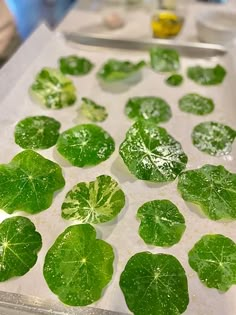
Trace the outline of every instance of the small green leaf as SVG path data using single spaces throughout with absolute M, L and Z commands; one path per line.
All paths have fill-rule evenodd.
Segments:
M 200 279 L 206 286 L 210 288 L 214 288 L 218 289 L 222 291 L 227 291 L 232 285 L 236 284 L 236 245 L 231 239 L 219 234 L 214 235 L 204 235 L 194 246 L 190 251 L 188 255 L 189 257 L 189 263 L 193 270 L 197 272 Z
M 52 203 L 54 193 L 58 190 L 64 187 L 65 183 L 60 166 L 35 152 L 30 150 L 26 150 L 16 155 L 9 164 L 4 164 L 0 165 L 0 208 L 9 213 L 13 213 L 14 211 L 19 210 L 34 214 L 46 209 L 49 208 Z
M 118 215 L 125 204 L 125 196 L 123 192 L 118 185 L 118 183 L 108 175 L 102 175 L 97 177 L 95 181 L 78 183 L 72 190 L 68 192 L 62 205 L 62 216 L 64 219 L 79 220 L 80 223 L 90 223 L 94 224 L 101 223 L 109 221 L 113 219 Z
M 168 85 L 173 86 L 180 86 L 183 82 L 183 76 L 179 74 L 174 74 L 170 76 L 165 80 L 167 81 L 165 81 Z
M 55 242 L 46 254 L 43 271 L 46 282 L 51 290 L 63 303 L 74 306 L 83 306 L 88 305 L 100 299 L 104 288 L 111 280 L 113 273 L 113 268 L 114 254 L 111 245 L 102 240 L 96 239 L 96 231 L 91 225 L 87 224 L 69 226 L 61 235 L 59 235 Z
M 120 278 L 120 286 L 125 298 L 128 307 L 134 315 L 168 315 L 180 315 L 185 311 L 189 303 L 188 286 L 185 271 L 180 263 L 174 256 L 165 254 L 153 254 L 149 252 L 142 252 L 136 254 L 130 258 L 123 271 Z
M 215 67 L 211 68 L 206 68 L 199 66 L 189 67 L 187 71 L 187 74 L 188 78 L 192 80 L 201 85 L 214 85 L 221 84 L 223 81 L 227 73 L 225 69 L 220 65 L 216 65 Z
M 236 135 L 236 131 L 226 125 L 220 123 L 214 122 L 203 122 L 194 127 L 192 134 L 192 140 L 195 147 L 201 151 L 209 154 L 215 156 L 219 156 L 226 155 L 230 153 L 232 149 L 232 143 L 234 142 Z
M 6 219 L 0 224 L 0 281 L 5 281 L 13 277 L 22 276 L 28 272 L 35 264 L 37 260 L 37 254 L 42 246 L 42 242 L 41 237 L 39 233 L 35 231 L 35 227 L 33 223 L 27 218 L 19 216 Z
M 185 220 L 183 216 L 175 205 L 171 201 L 167 200 L 153 200 L 144 204 L 138 209 L 137 216 L 141 221 L 139 229 L 139 234 L 145 243 L 157 246 L 171 246 L 179 242 L 186 228 L 185 224 Z
M 15 128 L 15 142 L 21 147 L 25 149 L 46 149 L 51 147 L 55 145 L 57 141 L 59 134 L 59 130 L 61 125 L 56 119 L 45 116 L 31 116 L 33 117 L 28 117 L 18 122 Z
M 77 76 L 84 75 L 90 72 L 92 69 L 94 65 L 87 59 L 82 57 L 74 56 L 76 55 L 70 55 L 72 56 L 63 57 L 59 59 L 59 63 L 60 69 L 63 74 L 67 74 Z
M 30 88 L 30 93 L 35 101 L 48 108 L 55 109 L 59 109 L 70 106 L 74 104 L 76 100 L 76 90 L 74 85 L 72 81 L 62 74 L 59 70 L 51 68 L 43 68 L 37 75 L 35 81 Z
M 108 114 L 105 107 L 97 104 L 95 102 L 88 98 L 83 97 L 82 100 L 81 111 L 84 116 L 88 119 L 93 122 L 101 122 L 105 120 L 107 118 Z
M 59 153 L 73 165 L 80 167 L 89 166 L 93 166 L 98 164 L 108 159 L 115 149 L 115 144 L 113 139 L 105 130 L 100 127 L 96 125 L 90 124 L 82 124 L 74 127 L 65 131 L 59 136 L 57 144 L 57 149 Z
M 179 177 L 178 188 L 184 200 L 188 201 L 200 206 L 200 207 L 206 216 L 213 220 L 228 219 L 236 219 L 236 174 L 228 172 L 223 166 L 205 165 L 199 169 L 183 172 Z
M 155 71 L 160 72 L 170 72 L 179 70 L 180 66 L 180 64 L 179 55 L 177 51 L 170 49 L 161 48 L 155 47 L 156 48 L 151 48 L 150 53 L 151 62 L 151 66 Z
M 133 63 L 129 61 L 124 61 L 112 59 L 110 59 L 104 64 L 98 72 L 97 75 L 99 78 L 105 81 L 110 82 L 116 81 L 123 80 L 129 77 L 134 74 L 138 71 L 145 66 L 146 63 L 143 61 L 141 61 L 137 63 Z
M 169 135 L 165 129 L 157 126 L 156 123 L 146 120 L 139 120 L 130 128 L 126 134 L 126 138 L 120 146 L 119 152 L 130 172 L 135 175 L 138 179 L 147 180 L 155 182 L 165 182 L 174 180 L 185 167 L 187 163 L 187 158 L 179 142 L 178 142 L 170 135 Z
M 172 115 L 170 107 L 162 98 L 156 97 L 134 97 L 129 99 L 127 103 L 126 102 L 125 112 L 128 117 L 132 119 L 146 119 L 144 120 L 150 119 L 154 122 L 157 123 L 164 122 L 168 121 L 171 117 Z
M 214 103 L 212 99 L 208 98 L 205 97 L 195 93 L 189 93 L 181 98 L 179 101 L 179 106 L 181 110 L 185 112 L 190 113 L 197 115 L 205 115 L 211 113 L 214 109 Z

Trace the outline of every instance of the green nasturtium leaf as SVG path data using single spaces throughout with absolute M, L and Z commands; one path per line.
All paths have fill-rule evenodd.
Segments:
M 153 122 L 146 120 L 139 120 L 130 128 L 126 134 L 126 138 L 120 146 L 119 152 L 130 172 L 139 179 L 152 181 L 155 182 L 165 182 L 174 180 L 183 169 L 185 169 L 187 162 L 187 157 L 182 148 L 180 143 L 175 140 L 164 128 L 159 127 Z
M 216 65 L 215 67 L 211 68 L 205 68 L 201 66 L 188 67 L 190 68 L 187 69 L 187 74 L 188 78 L 192 80 L 201 85 L 214 85 L 221 84 L 223 81 L 227 73 L 225 69 L 220 65 Z
M 45 259 L 43 272 L 46 282 L 53 293 L 57 295 L 60 300 L 64 303 L 73 306 L 83 306 L 91 304 L 101 298 L 102 292 L 105 287 L 111 280 L 113 273 L 113 268 L 114 254 L 111 245 L 102 240 L 96 238 L 96 231 L 90 224 L 82 224 L 68 227 L 56 240 L 46 255 Z
M 105 120 L 107 118 L 108 114 L 106 108 L 103 106 L 99 105 L 90 99 L 88 98 L 83 97 L 82 100 L 81 109 L 81 113 L 88 119 L 93 122 L 101 122 Z
M 155 71 L 160 72 L 170 72 L 179 70 L 180 66 L 180 64 L 179 55 L 177 51 L 170 49 L 160 48 L 156 47 L 150 49 L 151 66 Z
M 147 64 L 143 61 L 137 62 L 138 63 L 133 63 L 129 61 L 123 61 L 114 59 L 110 59 L 101 67 L 97 74 L 98 78 L 108 82 L 111 82 L 123 80 L 133 75 L 144 67 Z
M 214 235 L 204 235 L 194 246 L 190 251 L 188 255 L 189 257 L 189 263 L 193 270 L 197 272 L 200 279 L 207 287 L 211 288 L 215 288 L 221 291 L 227 291 L 232 285 L 236 284 L 236 245 L 231 239 L 219 234 Z
M 63 74 L 67 74 L 77 76 L 84 75 L 90 72 L 92 69 L 94 65 L 87 59 L 83 57 L 79 57 L 74 55 L 70 55 L 72 56 L 63 57 L 59 59 L 59 61 L 60 69 Z
M 183 216 L 175 205 L 171 201 L 167 200 L 154 200 L 144 203 L 138 210 L 137 214 L 137 218 L 141 220 L 141 223 L 139 229 L 139 234 L 145 243 L 157 246 L 171 246 L 179 242 L 186 228 L 185 224 L 185 220 Z
M 59 136 L 57 144 L 57 149 L 59 153 L 73 165 L 80 167 L 89 166 L 93 166 L 98 164 L 108 159 L 115 149 L 115 144 L 113 139 L 105 130 L 98 126 L 93 124 L 82 124 L 74 127 L 65 131 Z
M 146 314 L 151 315 L 155 315 L 159 314 L 166 315 L 180 315 L 185 311 L 189 303 L 188 286 L 185 271 L 180 263 L 174 256 L 165 254 L 153 254 L 149 252 L 142 252 L 136 254 L 130 258 L 123 271 L 120 278 L 120 286 L 125 298 L 128 307 L 134 315 L 142 315 Z
M 170 76 L 165 80 L 167 81 L 165 81 L 168 85 L 173 86 L 180 86 L 183 82 L 183 76 L 179 74 L 174 74 Z
M 214 109 L 214 103 L 212 99 L 202 96 L 196 93 L 189 93 L 181 98 L 179 101 L 179 106 L 181 110 L 185 112 L 190 113 L 197 115 L 205 115 L 211 113 Z
M 39 233 L 35 231 L 35 227 L 33 223 L 27 218 L 19 216 L 6 219 L 0 224 L 0 281 L 5 281 L 13 277 L 22 276 L 28 272 L 35 264 L 37 260 L 37 254 L 42 246 L 42 242 L 41 237 Z
M 8 213 L 12 213 L 17 210 L 24 211 L 33 214 L 37 213 L 50 207 L 52 203 L 54 193 L 65 186 L 65 182 L 62 175 L 62 171 L 59 165 L 45 158 L 39 154 L 31 150 L 25 150 L 16 155 L 9 164 L 0 164 L 0 209 L 2 209 Z
M 195 147 L 201 151 L 209 154 L 215 156 L 219 156 L 226 155 L 230 153 L 232 149 L 232 143 L 234 142 L 236 135 L 236 131 L 226 125 L 216 122 L 203 122 L 194 127 L 192 134 L 192 140 Z
M 132 119 L 145 119 L 145 120 L 149 119 L 156 123 L 164 122 L 168 121 L 171 117 L 172 115 L 170 107 L 166 101 L 161 98 L 157 97 L 132 97 L 134 98 L 130 98 L 126 104 L 125 108 L 125 112 L 128 117 Z
M 223 166 L 205 165 L 199 169 L 182 172 L 179 177 L 178 188 L 184 200 L 198 205 L 206 216 L 213 220 L 228 219 L 236 219 L 236 174 L 229 172 Z
M 35 80 L 30 89 L 30 93 L 35 100 L 42 105 L 48 108 L 55 109 L 59 109 L 70 106 L 74 104 L 76 100 L 76 90 L 74 85 L 72 81 L 61 73 L 59 70 L 52 68 L 43 68 L 37 75 Z
M 15 142 L 21 147 L 25 149 L 46 149 L 51 147 L 55 145 L 57 141 L 59 134 L 59 130 L 61 125 L 58 121 L 53 118 L 45 116 L 31 116 L 33 117 L 28 117 L 18 122 L 15 128 Z
M 125 204 L 125 196 L 123 192 L 118 185 L 118 183 L 108 175 L 102 175 L 97 177 L 95 181 L 87 182 L 81 182 L 74 186 L 72 190 L 68 192 L 62 205 L 62 217 L 65 219 L 79 220 L 79 223 L 90 223 L 94 224 L 107 222 L 113 219 L 118 215 Z

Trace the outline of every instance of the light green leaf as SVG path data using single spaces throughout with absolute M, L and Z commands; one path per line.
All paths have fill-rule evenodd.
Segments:
M 165 81 L 167 85 L 174 86 L 179 86 L 183 83 L 183 79 L 184 80 L 182 75 L 178 74 L 174 74 L 170 76 L 165 80 L 167 81 Z
M 187 74 L 188 78 L 192 80 L 201 85 L 214 85 L 221 84 L 223 81 L 227 73 L 225 69 L 220 65 L 216 65 L 215 67 L 211 68 L 206 68 L 199 66 L 189 67 L 187 71 Z
M 208 98 L 205 97 L 195 93 L 189 93 L 181 98 L 179 101 L 179 106 L 181 110 L 185 112 L 190 113 L 197 115 L 205 115 L 211 113 L 214 109 L 214 103 L 212 99 Z
M 114 254 L 111 245 L 102 240 L 96 239 L 96 231 L 91 225 L 87 224 L 69 226 L 61 235 L 59 235 L 55 242 L 46 254 L 43 271 L 46 282 L 51 290 L 63 303 L 74 306 L 83 306 L 88 305 L 100 299 L 103 291 L 112 278 L 113 272 L 113 268 Z
M 183 172 L 179 177 L 178 188 L 184 200 L 191 202 L 199 206 L 206 216 L 213 220 L 228 219 L 236 219 L 236 174 L 229 172 L 223 166 L 205 165 L 199 169 Z
M 120 286 L 125 298 L 128 307 L 134 315 L 180 315 L 185 311 L 188 305 L 189 301 L 187 278 L 184 270 L 179 261 L 174 256 L 165 254 L 152 254 L 149 252 L 141 252 L 143 253 L 138 253 L 131 257 L 120 277 Z
M 180 64 L 179 55 L 177 51 L 170 49 L 160 48 L 156 47 L 150 49 L 151 66 L 155 71 L 160 72 L 170 72 L 179 70 L 180 66 Z
M 105 107 L 97 104 L 95 102 L 88 98 L 83 97 L 82 100 L 81 109 L 81 113 L 88 119 L 93 122 L 101 122 L 105 120 L 107 118 L 108 114 Z
M 92 69 L 94 65 L 87 59 L 83 57 L 79 57 L 75 55 L 70 55 L 72 56 L 63 57 L 59 59 L 59 63 L 60 69 L 63 74 L 67 74 L 77 76 L 84 75 L 90 72 Z
M 9 164 L 4 164 L 0 165 L 0 208 L 9 213 L 13 213 L 14 211 L 19 210 L 34 214 L 46 209 L 49 208 L 52 203 L 54 193 L 65 186 L 65 182 L 62 175 L 62 171 L 59 165 L 45 158 L 36 152 L 30 150 L 26 150 L 16 155 Z
M 206 286 L 210 288 L 214 288 L 218 289 L 222 291 L 227 291 L 232 285 L 236 284 L 236 245 L 231 239 L 219 234 L 214 235 L 204 235 L 194 246 L 190 251 L 188 255 L 189 257 L 189 263 L 193 270 L 197 272 L 200 279 Z
M 179 242 L 186 228 L 185 224 L 185 220 L 183 216 L 175 205 L 171 201 L 167 200 L 153 200 L 142 205 L 138 210 L 137 214 L 137 218 L 141 220 L 141 223 L 139 229 L 139 234 L 145 243 L 157 246 L 171 246 Z
M 118 185 L 118 183 L 108 175 L 102 175 L 97 177 L 95 181 L 78 183 L 72 190 L 68 192 L 62 205 L 62 217 L 65 219 L 79 220 L 80 223 L 90 223 L 94 224 L 106 222 L 111 220 L 115 218 L 119 213 L 125 204 L 125 196 L 123 192 Z
M 41 237 L 39 233 L 35 231 L 35 227 L 33 223 L 27 218 L 19 216 L 6 219 L 0 224 L 0 281 L 5 281 L 13 277 L 22 276 L 28 272 L 35 264 L 37 260 L 37 254 L 41 248 L 42 244 Z

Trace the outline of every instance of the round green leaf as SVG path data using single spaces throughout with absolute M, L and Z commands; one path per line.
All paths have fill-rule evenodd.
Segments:
M 190 113 L 197 115 L 205 115 L 211 113 L 214 109 L 214 103 L 212 99 L 208 98 L 205 97 L 195 93 L 189 93 L 181 98 L 179 101 L 179 106 L 181 110 L 185 112 Z
M 26 150 L 16 155 L 9 164 L 4 164 L 0 165 L 0 208 L 9 213 L 12 213 L 17 210 L 24 211 L 33 214 L 49 208 L 52 203 L 54 193 L 58 190 L 64 187 L 65 183 L 64 179 L 62 175 L 62 171 L 59 165 L 45 158 L 39 154 L 31 150 Z
M 211 68 L 206 68 L 199 66 L 189 67 L 187 71 L 187 76 L 192 80 L 201 85 L 214 85 L 221 84 L 223 81 L 227 73 L 225 69 L 220 65 L 216 65 L 215 67 Z
M 179 74 L 174 74 L 170 76 L 165 80 L 167 81 L 165 81 L 168 85 L 173 86 L 180 86 L 183 82 L 183 76 Z
M 0 281 L 4 281 L 9 279 L 13 277 L 21 276 L 27 273 L 35 264 L 37 260 L 37 254 L 41 248 L 42 244 L 41 237 L 39 233 L 35 231 L 35 227 L 33 223 L 27 218 L 19 216 L 6 219 L 0 224 Z
M 230 153 L 232 149 L 232 144 L 236 136 L 236 131 L 226 125 L 220 123 L 214 122 L 203 122 L 194 127 L 192 134 L 192 139 L 194 146 L 198 148 L 201 151 L 209 154 L 215 156 L 219 156 L 226 155 Z
M 144 204 L 138 209 L 137 216 L 141 221 L 139 229 L 139 234 L 145 243 L 157 246 L 171 246 L 179 242 L 186 228 L 185 224 L 185 220 L 183 216 L 175 205 L 171 201 L 167 200 L 153 200 Z
M 51 68 L 43 68 L 37 75 L 35 81 L 30 88 L 30 93 L 35 101 L 48 108 L 55 109 L 59 109 L 70 106 L 74 104 L 76 100 L 76 91 L 75 87 L 70 79 L 63 75 L 59 70 Z
M 111 280 L 113 273 L 113 268 L 114 254 L 111 245 L 102 240 L 96 239 L 96 232 L 94 228 L 88 224 L 69 226 L 58 238 L 46 254 L 43 271 L 45 279 L 52 292 L 56 294 L 63 303 L 74 306 L 84 306 L 92 303 L 101 298 L 102 292 L 105 287 Z
M 15 128 L 15 142 L 21 147 L 25 149 L 46 149 L 51 147 L 56 144 L 59 134 L 59 130 L 61 125 L 56 119 L 45 116 L 31 116 L 33 117 L 28 117 L 18 122 Z
M 180 64 L 179 55 L 177 51 L 170 49 L 154 47 L 155 48 L 151 48 L 150 53 L 151 62 L 151 66 L 155 71 L 160 72 L 170 72 L 179 70 L 180 66 Z
M 119 152 L 121 156 L 131 173 L 135 175 L 139 179 L 157 182 L 165 182 L 174 180 L 179 173 L 185 168 L 187 162 L 187 158 L 179 142 L 178 142 L 171 136 L 167 132 L 164 128 L 159 127 L 153 122 L 146 120 L 139 120 L 130 128 L 126 134 L 126 138 L 120 146 Z
M 57 145 L 57 149 L 59 153 L 73 165 L 80 167 L 89 166 L 93 166 L 98 164 L 108 159 L 115 149 L 115 144 L 113 139 L 105 130 L 100 127 L 96 125 L 90 124 L 81 124 L 67 130 L 60 135 L 58 139 Z
M 72 190 L 68 192 L 62 205 L 62 217 L 66 219 L 79 220 L 80 223 L 91 223 L 95 224 L 109 221 L 115 218 L 119 213 L 125 204 L 125 196 L 123 192 L 119 187 L 117 182 L 108 175 L 102 175 L 97 177 L 95 181 L 78 183 Z
M 199 169 L 183 172 L 179 177 L 178 188 L 184 200 L 188 201 L 200 206 L 200 207 L 206 216 L 213 220 L 226 219 L 236 219 L 236 174 L 228 172 L 223 166 L 205 165 Z
M 108 114 L 105 107 L 97 104 L 95 102 L 88 98 L 83 97 L 82 99 L 81 112 L 86 118 L 93 122 L 101 122 L 105 120 L 107 118 Z
M 200 279 L 206 286 L 210 288 L 214 288 L 218 289 L 222 291 L 226 291 L 234 284 L 236 284 L 236 244 L 230 239 L 222 235 L 218 234 L 216 235 L 205 235 L 197 242 L 189 253 L 189 263 L 193 270 L 197 272 Z
M 128 307 L 134 315 L 145 315 L 143 314 L 154 315 L 160 314 L 167 315 L 178 315 L 183 313 L 187 308 L 189 301 L 187 278 L 184 270 L 179 261 L 174 256 L 165 254 L 152 254 L 149 252 L 141 252 L 143 253 L 138 253 L 131 257 L 120 277 L 120 286 L 125 298 Z
M 134 97 L 130 99 L 129 99 L 125 107 L 125 112 L 128 117 L 132 119 L 146 119 L 144 120 L 150 119 L 154 122 L 157 123 L 164 122 L 168 121 L 171 117 L 172 115 L 170 107 L 162 98 L 156 97 Z
M 75 75 L 76 76 L 84 75 L 88 73 L 92 70 L 93 66 L 93 65 L 88 59 L 81 57 L 76 56 L 74 55 L 70 55 L 72 56 L 63 57 L 59 59 L 59 63 L 60 69 L 63 74 Z

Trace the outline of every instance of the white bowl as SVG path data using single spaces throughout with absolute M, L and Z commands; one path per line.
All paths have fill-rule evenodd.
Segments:
M 200 41 L 211 43 L 226 45 L 233 41 L 236 37 L 236 12 L 220 10 L 218 11 L 209 11 L 199 15 L 197 18 L 196 23 L 198 34 Z

